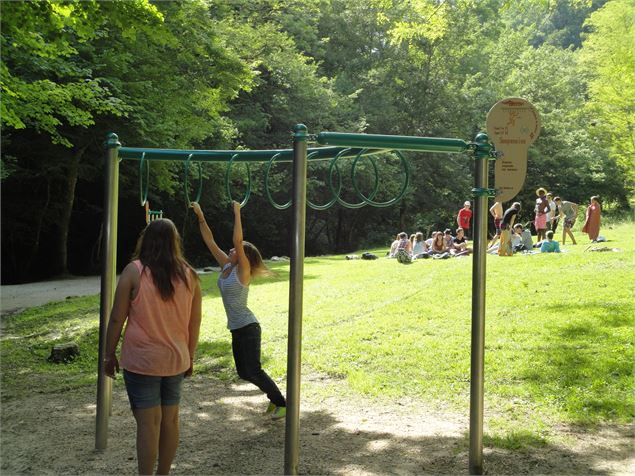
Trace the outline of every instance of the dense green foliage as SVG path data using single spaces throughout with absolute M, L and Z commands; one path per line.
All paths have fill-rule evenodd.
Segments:
M 541 135 L 530 151 L 529 171 L 520 201 L 531 201 L 534 189 L 541 185 L 574 202 L 585 203 L 591 194 L 600 194 L 607 209 L 628 208 L 635 187 L 634 146 L 635 88 L 633 47 L 635 6 L 629 0 L 485 1 L 383 0 L 258 0 L 118 1 L 41 0 L 30 2 L 2 2 L 0 79 L 2 90 L 2 282 L 21 281 L 64 273 L 94 273 L 98 268 L 103 173 L 102 142 L 107 132 L 116 131 L 125 146 L 226 149 L 289 148 L 291 126 L 302 121 L 313 134 L 324 130 L 470 138 L 484 128 L 485 114 L 494 103 L 505 96 L 523 96 L 538 107 L 544 124 Z M 411 188 L 397 207 L 380 209 L 309 211 L 307 222 L 307 252 L 317 254 L 385 243 L 397 231 L 428 231 L 454 224 L 454 217 L 472 187 L 471 164 L 463 155 L 408 154 L 413 170 Z M 184 235 L 188 255 L 196 262 L 203 251 L 182 197 L 183 169 L 175 163 L 151 164 L 150 203 L 174 219 Z M 275 211 L 264 199 L 262 165 L 252 169 L 254 194 L 245 211 L 248 238 L 259 244 L 265 254 L 288 254 L 289 213 Z M 143 211 L 138 205 L 138 164 L 126 161 L 120 165 L 120 258 L 124 263 L 143 224 Z M 206 166 L 203 207 L 217 225 L 221 241 L 229 239 L 223 164 Z M 320 204 L 329 200 L 324 168 L 310 167 L 309 198 Z M 277 199 L 286 201 L 290 191 L 290 167 L 280 163 L 271 171 Z M 380 193 L 387 197 L 401 179 L 395 163 L 380 161 L 382 180 Z M 232 175 L 236 197 L 244 191 L 246 168 L 237 166 Z
M 510 258 L 488 255 L 485 368 L 486 438 L 504 445 L 522 445 L 550 441 L 565 424 L 578 424 L 591 433 L 596 423 L 631 423 L 633 418 L 635 381 L 633 368 L 635 329 L 632 284 L 635 277 L 635 228 L 632 221 L 603 228 L 603 233 L 620 252 L 589 252 L 586 237 L 576 229 L 578 246 L 566 245 L 562 254 L 516 255 Z M 471 259 L 420 260 L 406 266 L 384 257 L 375 261 L 348 261 L 341 255 L 307 258 L 305 266 L 302 369 L 305 385 L 319 380 L 320 386 L 311 390 L 329 395 L 331 382 L 338 379 L 337 392 L 362 393 L 394 405 L 395 400 L 402 397 L 464 414 L 468 411 L 469 393 L 471 297 Z M 19 398 L 31 392 L 58 392 L 95 384 L 99 305 L 97 297 L 69 299 L 4 318 L 0 349 L 3 399 Z M 256 281 L 250 289 L 250 304 L 263 326 L 263 363 L 274 378 L 284 381 L 286 371 L 288 300 L 288 263 L 271 262 L 275 276 Z M 216 284 L 217 273 L 203 275 L 203 323 L 195 370 L 212 378 L 236 379 L 223 307 Z M 80 345 L 81 358 L 63 366 L 45 361 L 55 343 L 74 341 Z M 374 250 L 381 256 L 387 249 Z

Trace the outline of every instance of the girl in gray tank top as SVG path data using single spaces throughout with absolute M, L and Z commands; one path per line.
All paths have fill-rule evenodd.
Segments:
M 247 305 L 250 280 L 252 276 L 269 273 L 257 248 L 252 244 L 243 240 L 243 236 L 239 203 L 233 201 L 234 222 L 233 239 L 234 248 L 227 254 L 216 244 L 211 230 L 207 224 L 203 213 L 198 203 L 192 202 L 191 206 L 198 218 L 200 231 L 204 241 L 210 251 L 222 268 L 217 282 L 227 317 L 227 325 L 232 335 L 232 350 L 238 376 L 254 384 L 266 394 L 270 401 L 265 413 L 270 413 L 273 419 L 283 418 L 286 414 L 286 401 L 275 383 L 262 368 L 260 359 L 261 339 L 261 326 L 253 313 Z

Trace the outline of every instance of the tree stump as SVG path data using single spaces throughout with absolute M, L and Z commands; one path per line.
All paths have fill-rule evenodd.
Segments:
M 75 343 L 71 342 L 71 343 L 58 344 L 53 347 L 50 355 L 47 360 L 54 363 L 66 363 L 73 360 L 77 356 L 80 354 L 79 350 L 79 346 Z

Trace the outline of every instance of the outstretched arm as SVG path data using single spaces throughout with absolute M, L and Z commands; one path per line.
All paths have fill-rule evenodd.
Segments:
M 236 255 L 238 259 L 238 268 L 237 270 L 239 279 L 242 284 L 246 286 L 250 283 L 251 274 L 250 263 L 245 253 L 243 243 L 243 234 L 240 210 L 240 205 L 237 201 L 232 201 L 234 216 L 233 243 Z
M 222 251 L 215 241 L 211 230 L 206 221 L 200 205 L 196 202 L 191 202 L 191 206 L 198 219 L 200 232 L 205 243 L 209 250 L 221 267 L 223 267 L 228 261 L 228 257 L 226 253 Z

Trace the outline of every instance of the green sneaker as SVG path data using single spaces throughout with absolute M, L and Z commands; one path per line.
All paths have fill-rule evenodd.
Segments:
M 276 408 L 276 405 L 271 402 L 270 402 L 265 412 L 265 414 L 268 414 L 273 413 Z
M 286 407 L 275 407 L 275 409 L 272 413 L 272 414 L 271 418 L 274 420 L 281 419 L 286 417 Z

